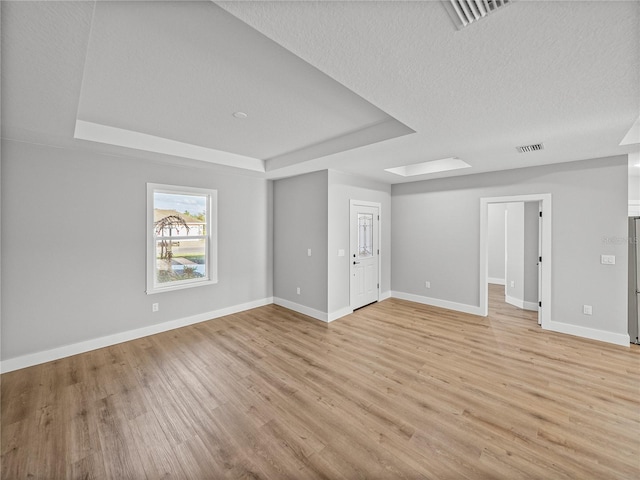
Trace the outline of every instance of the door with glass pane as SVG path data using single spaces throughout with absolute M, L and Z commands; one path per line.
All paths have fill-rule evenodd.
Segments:
M 356 309 L 379 300 L 379 206 L 374 206 L 370 204 L 362 205 L 351 203 L 351 225 L 350 272 L 351 276 L 350 287 L 351 309 Z

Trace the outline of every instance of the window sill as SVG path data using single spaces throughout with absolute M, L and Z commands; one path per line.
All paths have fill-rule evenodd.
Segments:
M 197 287 L 218 284 L 217 279 L 213 279 L 211 280 L 201 281 L 189 283 L 186 283 L 164 287 L 150 289 L 146 291 L 146 295 L 151 295 L 161 293 Z

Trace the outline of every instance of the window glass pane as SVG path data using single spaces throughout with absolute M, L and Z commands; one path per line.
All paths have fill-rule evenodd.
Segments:
M 360 258 L 367 257 L 371 257 L 373 254 L 373 234 L 372 230 L 373 224 L 373 214 L 358 213 L 358 255 Z
M 158 192 L 154 192 L 154 234 L 157 236 L 189 236 L 205 235 L 206 220 L 207 210 L 206 212 L 207 199 L 206 195 L 164 193 Z
M 147 294 L 217 283 L 217 249 L 216 238 L 211 235 L 216 231 L 217 190 L 184 186 L 147 183 L 147 190 L 147 288 Z
M 207 278 L 205 253 L 206 251 L 206 239 L 180 239 L 178 240 L 156 240 L 156 270 L 155 275 L 158 283 L 163 283 L 186 280 L 199 279 Z

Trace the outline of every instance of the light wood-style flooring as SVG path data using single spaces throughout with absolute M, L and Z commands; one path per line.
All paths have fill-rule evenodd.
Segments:
M 503 304 L 500 287 L 491 287 L 491 316 L 483 318 L 393 299 L 374 304 L 329 325 L 272 305 L 6 374 L 1 376 L 1 471 L 3 479 L 211 479 L 234 478 L 307 479 L 640 479 L 640 347 L 620 347 L 540 330 L 533 314 Z

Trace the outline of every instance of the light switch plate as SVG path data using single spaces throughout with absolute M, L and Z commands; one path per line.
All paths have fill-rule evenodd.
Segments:
M 345 250 L 343 249 L 339 249 L 338 252 L 338 256 L 340 257 L 344 257 L 345 255 Z

